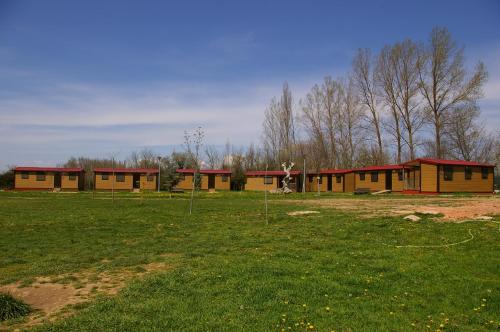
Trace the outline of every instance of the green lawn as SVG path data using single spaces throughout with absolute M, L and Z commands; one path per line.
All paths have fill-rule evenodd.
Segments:
M 100 193 L 93 199 L 91 193 L 65 194 L 0 192 L 0 286 L 18 281 L 28 285 L 37 277 L 58 275 L 92 269 L 104 271 L 163 261 L 173 268 L 133 280 L 115 296 L 98 296 L 93 301 L 74 307 L 75 315 L 33 328 L 42 331 L 137 331 L 141 330 L 176 331 L 360 331 L 421 331 L 441 329 L 447 331 L 499 330 L 500 305 L 500 238 L 499 225 L 486 221 L 455 223 L 438 223 L 425 218 L 419 223 L 403 221 L 401 217 L 363 219 L 354 214 L 308 206 L 299 193 L 286 198 L 297 199 L 297 204 L 284 205 L 280 196 L 270 196 L 269 222 L 266 226 L 263 194 L 249 193 L 197 194 L 193 215 L 187 216 L 187 194 L 173 196 L 150 194 L 119 194 L 113 204 L 108 193 Z M 474 236 L 473 240 L 457 246 L 440 248 L 395 248 L 394 245 L 429 245 L 457 242 L 469 237 L 469 228 Z M 321 211 L 318 215 L 291 217 L 286 212 L 305 209 Z M 317 199 L 312 193 L 306 199 Z M 15 326 L 7 321 L 4 326 Z M 329 198 L 340 196 L 322 195 Z

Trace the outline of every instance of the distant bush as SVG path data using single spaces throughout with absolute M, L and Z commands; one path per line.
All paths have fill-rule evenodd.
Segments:
M 31 307 L 27 304 L 15 298 L 11 295 L 6 293 L 0 293 L 0 321 L 5 321 L 5 320 L 17 318 L 28 315 L 31 311 Z

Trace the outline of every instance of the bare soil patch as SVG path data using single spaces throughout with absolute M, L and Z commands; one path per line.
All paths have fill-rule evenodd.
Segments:
M 89 301 L 97 295 L 115 295 L 133 279 L 143 277 L 150 273 L 158 271 L 166 271 L 174 267 L 163 262 L 157 262 L 144 265 L 131 267 L 109 271 L 99 272 L 93 269 L 49 277 L 38 277 L 31 285 L 24 287 L 19 282 L 7 285 L 0 286 L 0 292 L 7 292 L 29 304 L 37 311 L 29 317 L 28 321 L 16 327 L 17 328 L 25 327 L 39 324 L 47 320 L 51 321 L 71 314 L 71 310 L 66 310 L 72 305 Z
M 481 219 L 482 216 L 500 215 L 500 198 L 493 196 L 463 197 L 446 197 L 439 196 L 435 197 L 415 197 L 415 199 L 389 198 L 351 198 L 353 199 L 339 198 L 324 199 L 301 201 L 295 201 L 291 200 L 281 201 L 290 204 L 303 204 L 311 206 L 337 209 L 343 211 L 358 213 L 365 217 L 406 215 L 418 213 L 425 214 L 436 215 L 435 219 L 442 221 L 461 221 L 475 219 Z

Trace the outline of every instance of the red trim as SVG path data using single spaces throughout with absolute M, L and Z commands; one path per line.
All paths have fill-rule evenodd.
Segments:
M 83 168 L 74 168 L 54 167 L 17 167 L 13 170 L 15 171 L 26 172 L 38 172 L 36 171 L 45 172 L 84 172 Z
M 287 174 L 283 171 L 279 171 L 273 170 L 275 171 L 250 171 L 246 172 L 246 176 L 283 176 Z M 290 171 L 290 175 L 295 176 L 297 176 L 301 174 L 301 171 Z
M 320 171 L 320 174 L 344 174 L 349 173 L 353 171 L 352 169 L 325 169 Z
M 138 168 L 95 168 L 93 173 L 145 173 L 154 174 L 158 173 L 158 169 Z
M 371 166 L 360 168 L 351 169 L 353 170 L 351 171 L 358 172 L 362 172 L 377 171 L 394 170 L 398 170 L 403 169 L 403 166 L 401 165 L 385 165 L 381 166 Z
M 199 170 L 198 173 L 203 174 L 225 174 L 229 175 L 233 173 L 229 170 L 219 169 L 220 170 L 204 169 L 203 170 Z M 195 170 L 193 169 L 177 169 L 176 172 L 179 173 L 190 174 L 194 174 Z
M 496 167 L 496 165 L 481 163 L 475 162 L 473 161 L 455 160 L 436 159 L 430 158 L 418 158 L 404 163 L 402 164 L 412 166 L 409 164 L 416 163 L 423 163 L 437 165 L 445 165 L 464 166 L 468 166 L 491 167 Z

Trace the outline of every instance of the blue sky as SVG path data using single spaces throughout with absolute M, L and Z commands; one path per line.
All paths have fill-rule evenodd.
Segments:
M 466 47 L 466 62 L 471 67 L 481 59 L 490 73 L 482 102 L 483 118 L 489 129 L 498 130 L 500 124 L 500 1 L 494 1 L 260 1 L 80 1 L 0 1 L 0 170 L 9 165 L 55 165 L 73 155 L 84 155 L 92 157 L 125 156 L 132 151 L 148 146 L 159 152 L 167 152 L 182 143 L 184 130 L 204 126 L 207 144 L 224 144 L 228 139 L 237 146 L 259 141 L 263 113 L 271 97 L 279 94 L 283 81 L 288 81 L 295 94 L 296 102 L 314 84 L 328 75 L 335 77 L 346 75 L 354 52 L 360 47 L 369 47 L 376 53 L 382 46 L 407 38 L 426 41 L 433 26 L 446 26 L 458 42 Z

